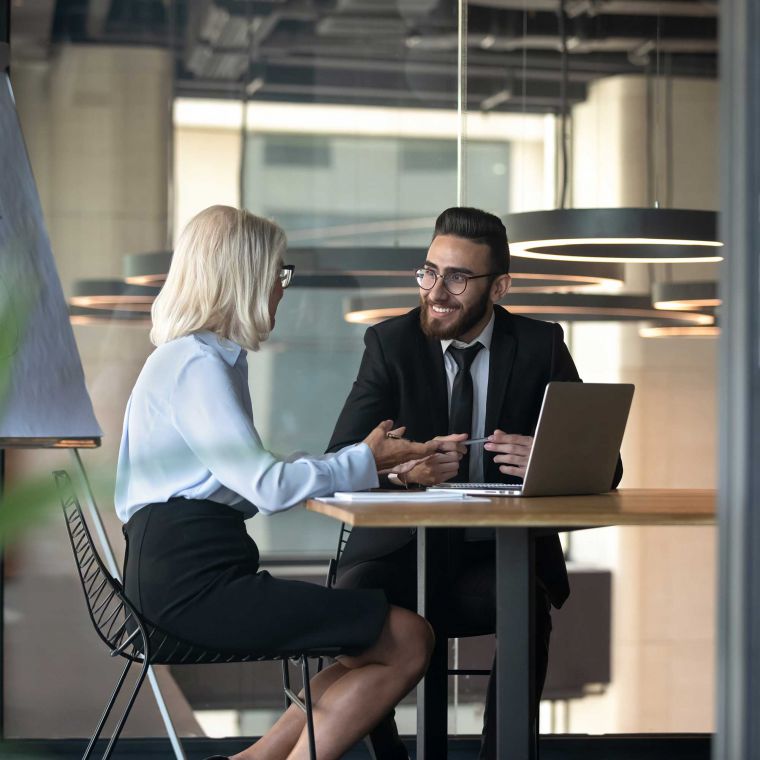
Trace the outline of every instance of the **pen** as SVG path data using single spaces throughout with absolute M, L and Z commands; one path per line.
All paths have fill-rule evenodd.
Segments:
M 467 446 L 480 443 L 484 443 L 488 441 L 488 437 L 469 439 L 462 442 L 462 444 Z

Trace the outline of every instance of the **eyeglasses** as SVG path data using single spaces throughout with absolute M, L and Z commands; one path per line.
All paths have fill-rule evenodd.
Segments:
M 435 286 L 439 278 L 443 279 L 443 284 L 447 291 L 454 295 L 461 295 L 466 289 L 468 281 L 474 279 L 498 276 L 496 273 L 492 273 L 479 275 L 469 275 L 462 272 L 454 272 L 442 275 L 431 269 L 426 268 L 416 269 L 415 276 L 418 284 L 421 289 L 428 290 L 432 290 Z
M 283 265 L 280 270 L 279 274 L 279 278 L 281 283 L 282 288 L 285 289 L 291 284 L 292 279 L 294 275 L 295 265 Z

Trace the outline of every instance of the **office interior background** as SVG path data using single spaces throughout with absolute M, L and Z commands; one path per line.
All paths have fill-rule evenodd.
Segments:
M 148 260 L 142 254 L 170 251 L 177 234 L 194 213 L 214 203 L 241 205 L 282 224 L 294 248 L 339 248 L 350 271 L 355 252 L 377 248 L 378 270 L 394 248 L 417 247 L 421 264 L 437 213 L 459 201 L 500 214 L 565 206 L 719 209 L 717 2 L 567 3 L 561 25 L 556 0 L 472 0 L 465 5 L 466 30 L 450 0 L 280 0 L 169 0 L 12 0 L 10 10 L 11 76 L 17 107 L 95 411 L 104 433 L 102 447 L 83 455 L 114 546 L 122 554 L 121 528 L 112 512 L 112 481 L 125 402 L 150 348 L 146 307 L 75 300 L 96 279 L 107 295 Z M 576 592 L 555 619 L 564 636 L 554 650 L 541 730 L 576 733 L 709 733 L 715 729 L 716 530 L 701 528 L 611 528 L 573 533 L 564 539 Z M 97 655 L 59 513 L 52 511 L 5 551 L 4 736 L 62 738 L 88 735 L 118 666 Z M 588 381 L 635 382 L 636 392 L 623 447 L 624 487 L 715 488 L 717 473 L 717 339 L 712 337 L 643 337 L 641 328 L 655 317 L 623 321 L 613 310 L 601 319 L 558 313 L 581 376 Z M 344 318 L 359 298 L 397 297 L 397 287 L 320 287 L 297 273 L 271 339 L 250 360 L 255 422 L 271 450 L 322 452 L 357 370 L 365 325 Z M 280 714 L 276 669 L 260 664 L 175 672 L 159 668 L 159 678 L 182 735 L 257 736 Z M 271 571 L 321 582 L 337 539 L 337 527 L 325 519 L 299 509 L 274 517 L 256 517 L 248 524 Z M 657 283 L 718 280 L 720 264 L 625 264 L 623 281 L 585 291 L 649 297 Z M 452 687 L 451 730 L 465 734 L 479 733 L 485 682 L 472 676 Z M 65 452 L 12 451 L 5 458 L 8 483 L 41 476 L 69 463 Z M 126 736 L 163 735 L 163 727 L 147 690 L 126 729 Z M 492 642 L 452 643 L 452 657 L 490 658 Z M 414 732 L 413 700 L 400 710 L 401 731 Z M 577 661 L 587 663 L 584 673 L 569 672 Z M 546 291 L 545 304 L 560 310 Z

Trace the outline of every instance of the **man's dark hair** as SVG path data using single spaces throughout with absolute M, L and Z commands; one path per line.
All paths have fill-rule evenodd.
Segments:
M 468 207 L 451 207 L 442 212 L 436 220 L 433 239 L 440 235 L 451 235 L 489 246 L 491 271 L 500 274 L 509 274 L 510 254 L 505 226 L 497 216 L 479 209 Z

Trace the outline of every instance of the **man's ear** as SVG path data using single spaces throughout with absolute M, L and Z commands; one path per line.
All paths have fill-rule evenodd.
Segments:
M 499 302 L 506 294 L 510 288 L 512 279 L 510 275 L 506 274 L 504 275 L 500 275 L 492 282 L 490 296 L 493 303 Z

